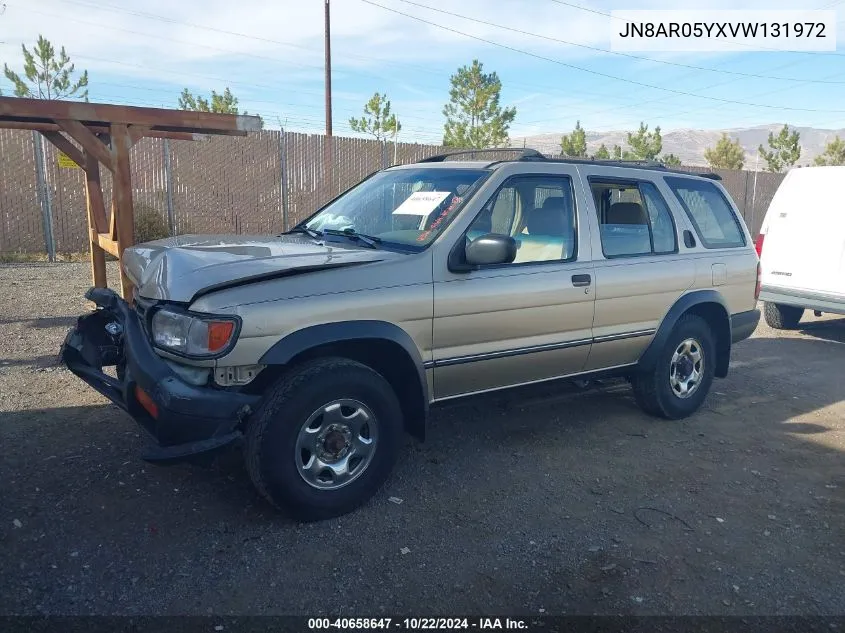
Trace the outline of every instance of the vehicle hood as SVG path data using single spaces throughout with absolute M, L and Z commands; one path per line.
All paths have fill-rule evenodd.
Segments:
M 145 243 L 126 249 L 123 256 L 123 269 L 137 289 L 140 296 L 151 299 L 189 302 L 201 295 L 219 289 L 291 274 L 300 274 L 334 267 L 370 263 L 400 256 L 395 252 L 357 247 L 353 244 L 316 242 L 305 235 L 261 236 L 227 235 L 192 235 L 169 238 Z

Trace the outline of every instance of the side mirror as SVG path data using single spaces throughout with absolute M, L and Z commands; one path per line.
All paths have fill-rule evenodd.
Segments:
M 465 259 L 467 264 L 473 266 L 512 263 L 516 257 L 517 251 L 517 244 L 515 239 L 509 236 L 490 233 L 477 238 L 469 242 L 465 248 Z

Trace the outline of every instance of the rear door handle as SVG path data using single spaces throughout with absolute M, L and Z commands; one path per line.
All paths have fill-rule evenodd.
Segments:
M 571 279 L 573 286 L 578 287 L 583 287 L 591 285 L 591 276 L 588 274 L 575 274 L 577 275 L 572 275 Z

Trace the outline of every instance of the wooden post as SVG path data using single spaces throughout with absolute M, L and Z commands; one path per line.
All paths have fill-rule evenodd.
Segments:
M 100 247 L 98 235 L 107 231 L 107 224 L 101 184 L 99 162 L 90 152 L 84 150 L 82 166 L 86 175 L 85 184 L 90 246 L 90 253 L 92 280 L 94 286 L 103 288 L 107 287 L 107 280 L 105 262 L 105 251 Z
M 133 288 L 131 280 L 127 277 L 122 265 L 123 251 L 134 244 L 134 216 L 129 151 L 132 142 L 126 124 L 111 124 L 112 153 L 114 158 L 113 187 L 114 202 L 113 215 L 118 244 L 118 258 L 121 264 L 120 269 L 120 276 L 123 298 L 131 304 L 133 297 Z

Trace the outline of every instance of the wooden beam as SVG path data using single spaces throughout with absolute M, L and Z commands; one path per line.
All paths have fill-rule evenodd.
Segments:
M 217 131 L 237 131 L 241 132 L 258 131 L 262 125 L 258 116 L 225 114 L 81 102 L 0 97 L 0 117 L 10 121 L 56 122 L 60 120 L 74 120 L 88 124 L 102 125 L 115 124 L 150 126 L 158 126 L 176 131 L 191 131 L 213 133 Z
M 115 162 L 110 151 L 100 139 L 80 122 L 76 120 L 57 120 L 58 125 L 83 147 L 84 150 L 90 153 L 109 170 L 114 172 L 115 168 Z
M 99 163 L 95 157 L 87 151 L 83 151 L 80 166 L 84 169 L 86 176 L 85 186 L 86 196 L 86 206 L 89 235 L 90 261 L 93 287 L 105 288 L 108 286 L 105 262 L 105 252 L 100 245 L 100 234 L 106 230 L 106 220 L 100 176 Z
M 61 128 L 56 123 L 7 121 L 0 120 L 0 129 L 12 129 L 33 130 L 41 132 L 60 132 Z M 199 140 L 203 140 L 210 135 L 206 133 L 182 132 L 176 131 L 160 130 L 153 127 L 143 136 L 153 138 L 166 138 L 172 140 L 184 140 L 188 141 Z M 85 125 L 93 134 L 107 134 L 109 131 L 109 127 L 105 125 Z M 230 135 L 245 136 L 247 133 L 235 132 L 218 132 L 217 135 Z
M 112 124 L 111 128 L 112 148 L 115 161 L 115 168 L 113 174 L 113 186 L 114 204 L 113 215 L 116 229 L 118 245 L 118 259 L 122 261 L 122 257 L 124 250 L 134 244 L 134 215 L 129 152 L 131 145 L 130 133 L 127 124 Z M 120 269 L 120 277 L 124 300 L 132 304 L 133 296 L 133 287 L 121 264 Z
M 111 208 L 111 213 L 109 219 L 109 226 L 108 235 L 111 240 L 117 240 L 117 231 L 116 220 L 117 214 L 115 210 L 116 206 L 113 199 L 112 201 Z
M 151 126 L 147 126 L 129 125 L 128 129 L 131 145 L 132 147 L 143 137 L 148 135 L 151 130 Z
M 84 168 L 84 161 L 83 154 L 72 142 L 59 132 L 42 132 L 42 135 L 54 145 L 58 149 L 66 155 L 78 165 Z
M 92 286 L 100 288 L 104 288 L 108 287 L 105 260 L 105 252 L 99 243 L 99 238 L 90 242 L 90 260 L 92 279 Z
M 108 225 L 106 217 L 101 183 L 99 163 L 89 152 L 85 151 L 83 154 L 83 161 L 81 164 L 86 174 L 86 183 L 85 181 L 87 206 L 92 222 L 91 226 L 99 233 L 105 233 L 108 229 Z
M 119 259 L 119 249 L 118 244 L 115 240 L 111 240 L 107 235 L 103 234 L 98 234 L 98 244 L 99 248 L 107 252 L 113 256 Z

